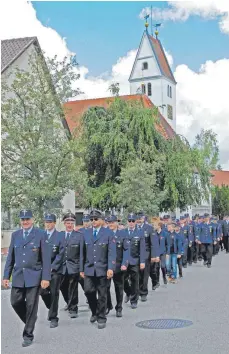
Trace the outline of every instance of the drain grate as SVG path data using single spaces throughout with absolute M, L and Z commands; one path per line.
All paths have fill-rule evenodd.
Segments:
M 147 320 L 136 323 L 136 326 L 140 328 L 147 329 L 167 329 L 182 328 L 190 326 L 194 323 L 193 322 L 188 320 L 176 319 L 156 319 L 154 320 Z

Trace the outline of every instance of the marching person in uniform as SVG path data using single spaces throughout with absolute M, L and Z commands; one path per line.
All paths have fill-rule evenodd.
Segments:
M 103 223 L 101 211 L 93 210 L 90 214 L 90 219 L 93 227 L 84 231 L 84 257 L 83 261 L 84 265 L 84 277 L 85 291 L 92 314 L 90 321 L 91 323 L 98 322 L 98 328 L 102 329 L 106 327 L 107 289 L 107 279 L 112 279 L 116 264 L 116 242 L 112 231 L 108 228 L 101 226 Z
M 33 334 L 37 317 L 40 286 L 44 289 L 49 286 L 51 278 L 51 259 L 50 259 L 48 246 L 45 242 L 45 232 L 38 228 L 34 227 L 33 215 L 31 210 L 22 210 L 19 215 L 21 222 L 21 229 L 12 233 L 10 245 L 4 271 L 3 282 L 4 287 L 9 287 L 9 280 L 12 275 L 11 304 L 17 314 L 24 323 L 23 340 L 22 346 L 25 347 L 31 345 L 34 338 Z
M 63 267 L 62 280 L 60 288 L 64 299 L 67 305 L 65 309 L 68 310 L 69 314 L 71 318 L 78 318 L 78 284 L 79 282 L 84 290 L 83 271 L 83 234 L 80 230 L 76 231 L 74 230 L 76 217 L 73 213 L 67 213 L 63 218 L 64 223 L 66 230 L 61 232 L 61 236 L 64 240 L 65 251 L 63 263 Z
M 189 215 L 188 213 L 183 216 L 186 218 L 186 224 L 188 228 L 188 237 L 189 243 L 188 247 L 187 256 L 188 264 L 191 266 L 194 258 L 194 221 L 191 220 Z
M 219 251 L 219 243 L 221 239 L 221 226 L 218 222 L 218 220 L 217 216 L 212 216 L 211 221 L 214 226 L 216 235 L 216 244 L 213 244 L 213 256 L 217 255 Z
M 49 310 L 48 317 L 49 322 L 50 320 L 50 328 L 54 328 L 58 326 L 58 312 L 59 296 L 60 286 L 62 278 L 63 268 L 63 262 L 65 251 L 64 238 L 62 234 L 56 230 L 56 215 L 52 214 L 46 214 L 44 218 L 46 232 L 45 237 L 45 241 L 49 248 L 50 257 L 51 261 L 51 277 L 50 286 L 46 289 L 41 289 L 41 296 L 46 306 Z
M 200 226 L 199 231 L 199 235 L 196 236 L 197 241 L 201 246 L 201 251 L 204 261 L 204 265 L 208 265 L 207 266 L 209 269 L 211 267 L 213 248 L 213 244 L 216 244 L 216 231 L 213 224 L 211 223 L 210 222 L 210 217 L 208 213 L 204 214 L 204 221 Z
M 178 222 L 175 226 L 175 232 L 177 237 L 180 241 L 181 245 L 181 257 L 176 259 L 178 260 L 177 261 L 179 273 L 179 277 L 182 278 L 183 276 L 183 270 L 182 272 L 183 265 L 182 261 L 184 250 L 185 241 L 184 240 L 184 236 L 180 231 L 180 226 Z
M 184 253 L 182 259 L 183 257 L 182 263 L 184 268 L 187 268 L 188 253 L 188 249 L 191 244 L 192 246 L 192 242 L 189 239 L 189 228 L 186 223 L 186 219 L 185 216 L 181 216 L 180 219 L 180 232 L 183 238 L 184 242 Z
M 89 214 L 85 214 L 82 219 L 83 223 L 83 227 L 80 228 L 81 232 L 82 231 L 86 230 L 91 227 L 90 217 Z
M 144 270 L 145 266 L 145 239 L 143 231 L 138 229 L 136 226 L 136 215 L 132 213 L 128 215 L 128 228 L 124 230 L 126 239 L 128 239 L 129 259 L 127 271 L 124 276 L 124 290 L 126 294 L 125 303 L 127 303 L 130 299 L 131 307 L 132 309 L 136 309 L 139 295 L 139 264 L 140 266 L 140 270 Z
M 112 215 L 107 218 L 108 226 L 112 231 L 114 235 L 116 242 L 116 267 L 114 272 L 113 279 L 116 297 L 116 304 L 115 308 L 116 312 L 116 317 L 122 317 L 122 308 L 124 288 L 124 273 L 127 269 L 128 263 L 128 254 L 129 256 L 127 240 L 123 231 L 118 229 L 118 221 L 116 215 Z M 111 298 L 110 290 L 111 282 L 111 278 L 108 282 L 107 303 L 107 310 L 106 315 L 113 309 Z
M 141 297 L 141 301 L 147 301 L 148 289 L 148 283 L 150 272 L 151 264 L 151 260 L 152 258 L 152 263 L 156 260 L 156 256 L 159 263 L 159 258 L 160 254 L 159 249 L 159 243 L 157 235 L 156 237 L 155 229 L 153 233 L 153 228 L 150 224 L 145 224 L 145 216 L 143 212 L 138 212 L 136 218 L 137 218 L 136 223 L 138 228 L 143 231 L 144 235 L 145 243 L 145 266 L 144 270 L 140 271 L 139 276 L 139 294 Z M 154 267 L 156 268 L 156 264 Z
M 229 252 L 229 214 L 228 212 L 225 216 L 225 218 L 222 224 L 222 230 L 223 238 L 224 250 L 225 248 L 227 255 Z
M 193 219 L 193 227 L 194 241 L 193 250 L 194 248 L 193 262 L 196 263 L 197 263 L 198 258 L 199 254 L 199 245 L 197 241 L 196 243 L 196 236 L 198 233 L 198 228 L 199 224 L 198 222 L 199 218 L 199 214 L 196 214 Z
M 170 252 L 166 254 L 166 267 L 169 274 L 169 280 L 171 283 L 175 283 L 177 278 L 177 259 L 182 257 L 181 256 L 182 250 L 181 240 L 174 231 L 175 227 L 176 226 L 172 223 L 167 224 L 168 234 L 168 239 L 167 237 L 168 243 L 168 252 Z
M 163 277 L 163 281 L 165 285 L 167 284 L 166 271 L 166 266 L 165 262 L 166 258 L 167 246 L 168 244 L 167 239 L 168 231 L 167 233 L 163 227 L 163 223 L 156 218 L 153 218 L 152 222 L 153 224 L 153 234 L 157 237 L 159 245 L 160 262 L 157 262 L 157 259 L 152 259 L 151 257 L 151 274 L 150 274 L 152 281 L 152 290 L 156 290 L 156 289 L 160 283 L 160 267 L 162 272 Z

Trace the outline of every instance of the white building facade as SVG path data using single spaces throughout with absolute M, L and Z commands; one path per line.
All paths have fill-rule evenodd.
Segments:
M 159 40 L 151 35 L 145 29 L 140 44 L 129 79 L 130 85 L 130 93 L 133 94 L 139 93 L 140 94 L 146 94 L 154 105 L 157 106 L 160 112 L 175 131 L 176 131 L 176 82 L 162 46 Z

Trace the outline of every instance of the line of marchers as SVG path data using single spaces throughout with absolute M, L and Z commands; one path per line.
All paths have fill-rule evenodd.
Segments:
M 94 207 L 103 210 L 113 209 L 126 212 L 143 210 L 150 215 L 156 215 L 163 211 L 178 213 L 188 211 L 191 205 L 194 212 L 211 212 L 211 170 L 216 169 L 218 161 L 218 147 L 216 135 L 211 131 L 202 131 L 196 136 L 195 144 L 191 147 L 186 139 L 176 133 L 147 95 L 142 93 L 128 96 L 119 96 L 119 84 L 113 83 L 110 87 L 112 97 L 95 100 L 73 101 L 81 91 L 77 88 L 78 70 L 74 58 L 66 58 L 62 60 L 46 58 L 40 47 L 36 37 L 2 41 L 2 187 L 3 229 L 13 229 L 18 223 L 18 210 L 22 208 L 30 208 L 35 212 L 37 224 L 42 223 L 44 212 L 54 212 L 60 216 L 63 211 L 81 211 Z

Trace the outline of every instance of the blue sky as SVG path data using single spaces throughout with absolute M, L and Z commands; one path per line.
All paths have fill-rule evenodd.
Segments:
M 77 53 L 77 59 L 80 65 L 88 67 L 90 71 L 90 75 L 97 75 L 111 70 L 112 65 L 115 64 L 118 58 L 126 55 L 129 50 L 137 48 L 139 44 L 144 27 L 144 22 L 139 18 L 139 14 L 144 7 L 150 6 L 152 2 L 32 2 L 37 13 L 37 17 L 43 25 L 47 25 L 53 28 L 63 37 L 67 37 L 67 44 L 69 49 Z M 180 64 L 187 64 L 190 69 L 197 71 L 206 60 L 216 60 L 229 57 L 229 48 L 228 35 L 221 33 L 219 27 L 217 19 L 211 20 L 207 20 L 197 16 L 193 16 L 184 22 L 179 22 L 167 21 L 163 23 L 163 28 L 160 29 L 160 38 L 163 45 L 173 56 L 174 63 L 174 67 Z M 156 2 L 152 3 L 153 7 L 165 8 L 168 6 L 167 2 Z

